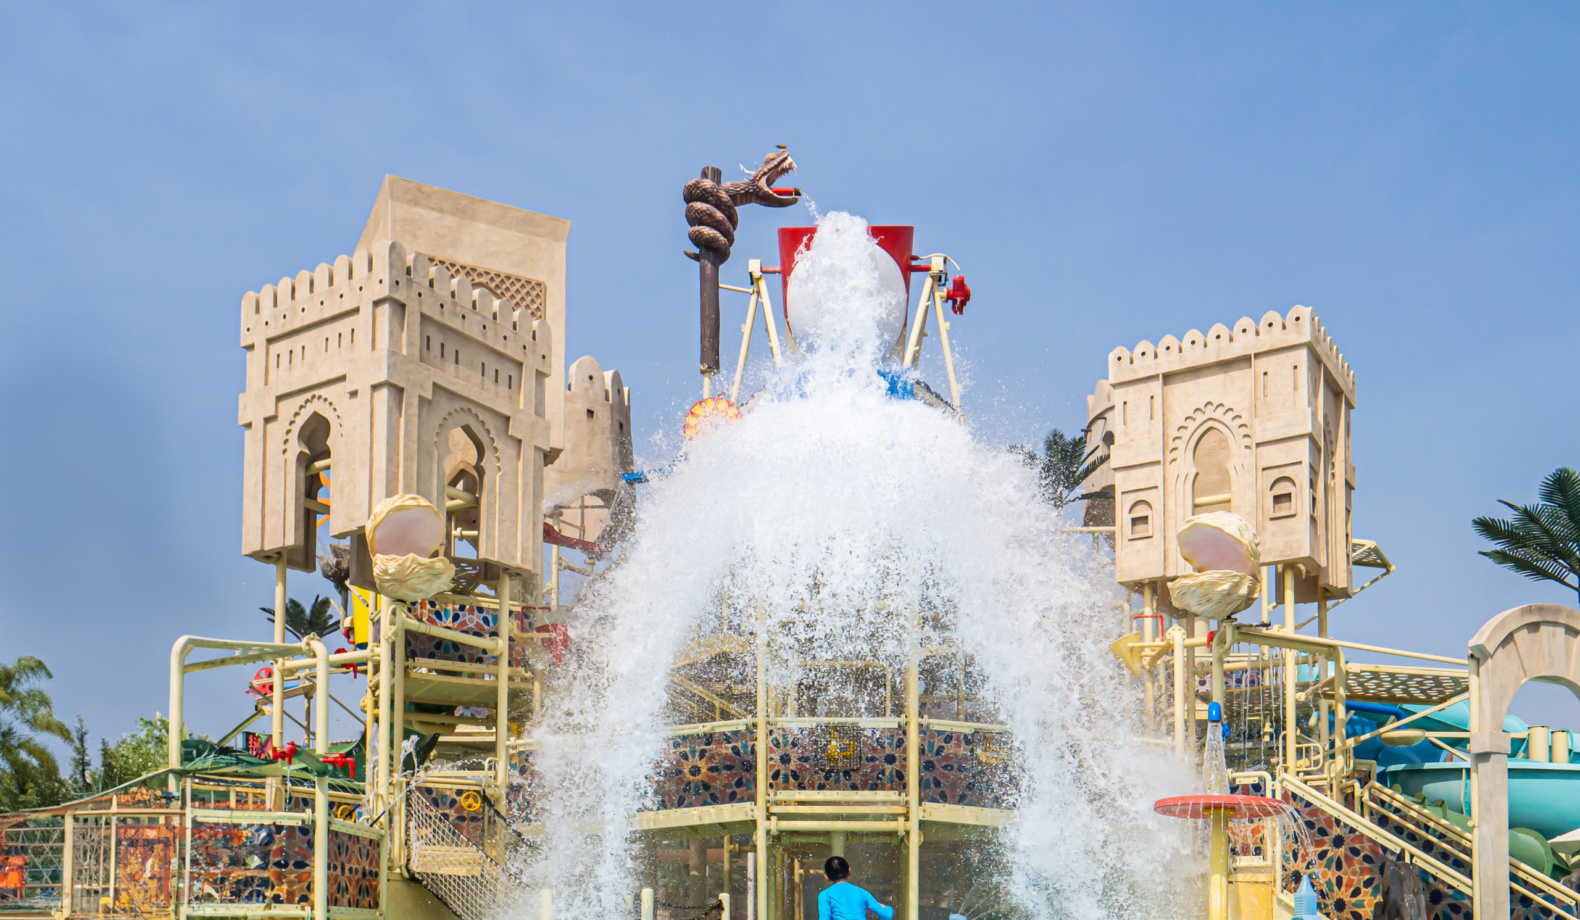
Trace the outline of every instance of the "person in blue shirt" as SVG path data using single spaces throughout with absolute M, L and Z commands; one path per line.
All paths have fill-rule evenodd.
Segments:
M 842 856 L 832 856 L 825 863 L 824 874 L 831 884 L 818 895 L 819 920 L 866 920 L 866 914 L 869 910 L 883 920 L 892 920 L 895 908 L 879 903 L 869 892 L 849 881 L 850 869 L 848 862 Z

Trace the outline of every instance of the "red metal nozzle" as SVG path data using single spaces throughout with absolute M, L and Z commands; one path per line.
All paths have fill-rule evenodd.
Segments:
M 965 307 L 971 299 L 971 291 L 965 280 L 963 275 L 955 275 L 946 297 L 956 315 L 962 315 Z

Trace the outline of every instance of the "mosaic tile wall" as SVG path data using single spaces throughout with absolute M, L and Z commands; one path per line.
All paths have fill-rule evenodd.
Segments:
M 771 790 L 819 790 L 904 791 L 906 779 L 905 732 L 900 729 L 834 724 L 803 728 L 776 728 L 769 731 L 769 781 Z M 750 728 L 672 737 L 654 773 L 654 806 L 657 810 L 753 801 L 756 792 L 755 730 Z M 1008 767 L 1008 739 L 1000 733 L 965 732 L 925 729 L 920 738 L 921 798 L 925 802 L 999 808 L 1012 807 L 1015 790 Z
M 497 637 L 497 613 L 480 607 L 442 604 L 422 600 L 410 606 L 411 616 L 420 621 L 480 637 Z M 409 658 L 428 658 L 487 665 L 495 663 L 495 656 L 477 647 L 414 632 L 406 632 L 406 653 Z M 511 642 L 511 663 L 513 667 L 525 667 L 527 655 L 527 643 Z M 513 611 L 513 630 L 524 633 L 530 631 L 526 610 Z
M 313 834 L 311 825 L 291 825 L 274 823 L 234 824 L 195 822 L 191 832 L 191 889 L 187 897 L 190 904 L 311 904 Z
M 672 737 L 662 758 L 654 772 L 654 808 L 661 809 L 707 806 L 755 800 L 756 788 L 755 730 L 741 729 Z
M 1382 860 L 1393 855 L 1349 824 L 1295 795 L 1286 792 L 1285 800 L 1293 804 L 1312 841 L 1313 887 L 1317 891 L 1321 913 L 1333 920 L 1371 920 L 1380 895 Z M 1471 866 L 1460 852 L 1392 815 L 1376 814 L 1376 825 L 1466 876 L 1471 875 Z M 1427 896 L 1429 920 L 1460 920 L 1472 917 L 1474 911 L 1469 896 L 1423 872 L 1419 873 Z M 1551 920 L 1559 915 L 1550 904 L 1511 891 L 1511 920 Z M 1292 893 L 1298 886 L 1301 876 L 1287 853 L 1284 864 L 1285 890 Z
M 468 840 L 480 847 L 485 843 L 486 830 L 484 809 L 486 800 L 474 790 L 419 785 L 412 788 L 412 794 L 420 795 L 439 813 L 446 816 L 446 821 Z
M 1013 807 L 1015 788 L 1009 765 L 1010 741 L 1006 733 L 965 732 L 924 729 L 920 737 L 920 795 L 923 802 L 994 808 Z
M 906 756 L 905 731 L 891 728 L 871 729 L 850 725 L 827 724 L 808 728 L 778 728 L 769 730 L 769 781 L 771 790 L 880 790 L 903 791 L 905 787 Z
M 142 916 L 169 909 L 173 893 L 172 878 L 179 872 L 178 845 L 184 833 L 180 827 L 161 825 L 121 825 L 116 827 L 116 867 L 114 901 L 118 912 Z
M 510 785 L 506 792 L 505 805 L 507 817 L 513 823 L 532 823 L 536 821 L 536 813 L 534 793 L 538 777 L 533 761 L 532 751 L 512 750 L 509 756 L 509 766 L 511 777 Z
M 380 843 L 378 839 L 353 834 L 331 827 L 328 837 L 329 855 L 328 869 L 329 903 L 332 907 L 375 909 L 379 908 L 379 895 Z

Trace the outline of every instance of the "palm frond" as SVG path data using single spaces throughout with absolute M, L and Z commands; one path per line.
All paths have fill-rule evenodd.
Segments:
M 1570 467 L 1560 467 L 1544 478 L 1538 490 L 1539 502 L 1522 506 L 1503 499 L 1497 501 L 1512 513 L 1508 518 L 1478 517 L 1472 520 L 1473 531 L 1498 548 L 1479 552 L 1499 565 L 1533 580 L 1550 580 L 1580 592 L 1580 474 Z

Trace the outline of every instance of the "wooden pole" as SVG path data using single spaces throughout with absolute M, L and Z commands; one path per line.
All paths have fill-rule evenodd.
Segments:
M 719 260 L 716 252 L 708 248 L 698 246 L 701 328 L 700 371 L 706 377 L 710 377 L 718 372 L 720 364 L 720 321 Z M 719 167 L 709 166 L 702 169 L 701 177 L 714 183 L 721 183 L 722 171 Z

